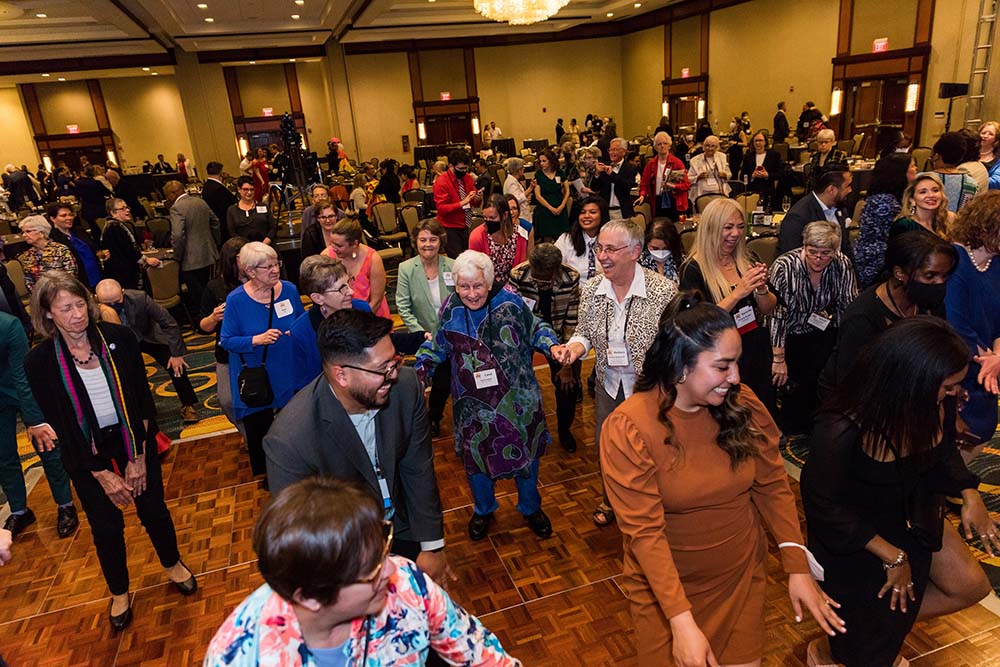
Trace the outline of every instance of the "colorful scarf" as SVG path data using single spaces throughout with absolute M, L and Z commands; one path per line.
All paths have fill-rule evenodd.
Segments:
M 119 372 L 102 333 L 98 327 L 97 333 L 101 343 L 97 357 L 108 384 L 116 412 L 126 455 L 129 462 L 134 461 L 138 455 L 129 417 L 124 403 Z M 88 423 L 79 394 L 73 381 L 72 368 L 67 359 L 66 349 L 60 335 L 56 332 L 55 350 L 63 386 L 71 400 L 77 420 L 83 432 L 85 441 L 90 443 L 93 454 L 97 455 L 97 448 L 92 429 Z

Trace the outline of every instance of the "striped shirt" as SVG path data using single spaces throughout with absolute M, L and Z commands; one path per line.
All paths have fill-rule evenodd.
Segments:
M 78 366 L 77 370 L 84 384 L 95 414 L 99 428 L 105 428 L 118 423 L 118 418 L 112 398 L 106 376 L 102 368 L 86 369 Z
M 811 315 L 818 314 L 828 318 L 832 327 L 837 327 L 844 312 L 857 295 L 857 287 L 855 275 L 851 262 L 844 254 L 838 251 L 821 275 L 819 289 L 814 289 L 810 280 L 808 268 L 804 260 L 802 247 L 783 254 L 776 259 L 770 270 L 769 285 L 777 297 L 778 304 L 773 315 L 770 329 L 772 347 L 784 348 L 788 334 L 804 334 L 818 329 L 808 321 Z

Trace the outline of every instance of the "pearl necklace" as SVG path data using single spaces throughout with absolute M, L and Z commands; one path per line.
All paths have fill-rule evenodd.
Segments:
M 996 254 L 990 256 L 986 261 L 984 266 L 980 266 L 976 259 L 974 255 L 974 251 L 967 246 L 963 245 L 966 250 L 973 265 L 979 272 L 984 273 L 989 270 L 992 261 Z

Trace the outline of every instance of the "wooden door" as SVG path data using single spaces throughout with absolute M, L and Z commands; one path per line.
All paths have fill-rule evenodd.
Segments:
M 697 124 L 697 104 L 698 98 L 689 96 L 673 96 L 668 100 L 670 112 L 670 124 L 681 132 L 694 131 Z

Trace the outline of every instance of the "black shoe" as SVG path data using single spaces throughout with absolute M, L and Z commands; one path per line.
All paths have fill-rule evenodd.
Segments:
M 131 603 L 129 606 L 122 614 L 116 616 L 109 613 L 109 621 L 113 629 L 118 632 L 122 631 L 130 625 L 133 616 L 132 614 Z
M 79 523 L 77 512 L 73 505 L 58 508 L 57 533 L 60 538 L 65 538 L 70 536 L 77 530 Z
M 185 582 L 173 582 L 178 591 L 183 595 L 188 596 L 192 595 L 197 591 L 198 587 L 196 578 L 192 572 L 191 575 Z M 178 561 L 190 572 L 190 570 L 182 561 Z
M 15 538 L 29 526 L 36 522 L 36 516 L 30 508 L 27 508 L 25 512 L 21 514 L 11 514 L 5 522 L 3 528 L 11 532 L 13 538 Z
M 486 537 L 489 531 L 489 526 L 493 519 L 493 513 L 482 515 L 474 513 L 469 523 L 468 527 L 470 538 L 474 541 L 481 540 Z
M 590 394 L 594 394 L 596 386 L 596 377 L 592 374 L 587 380 L 587 389 Z
M 441 434 L 441 429 L 440 420 L 431 420 L 430 431 L 432 438 L 438 438 Z
M 560 444 L 564 450 L 571 453 L 576 452 L 577 448 L 577 443 L 574 436 L 568 431 L 564 432 L 560 432 L 559 437 Z
M 541 538 L 549 538 L 552 534 L 552 528 L 550 520 L 542 510 L 539 510 L 526 518 L 532 531 Z

